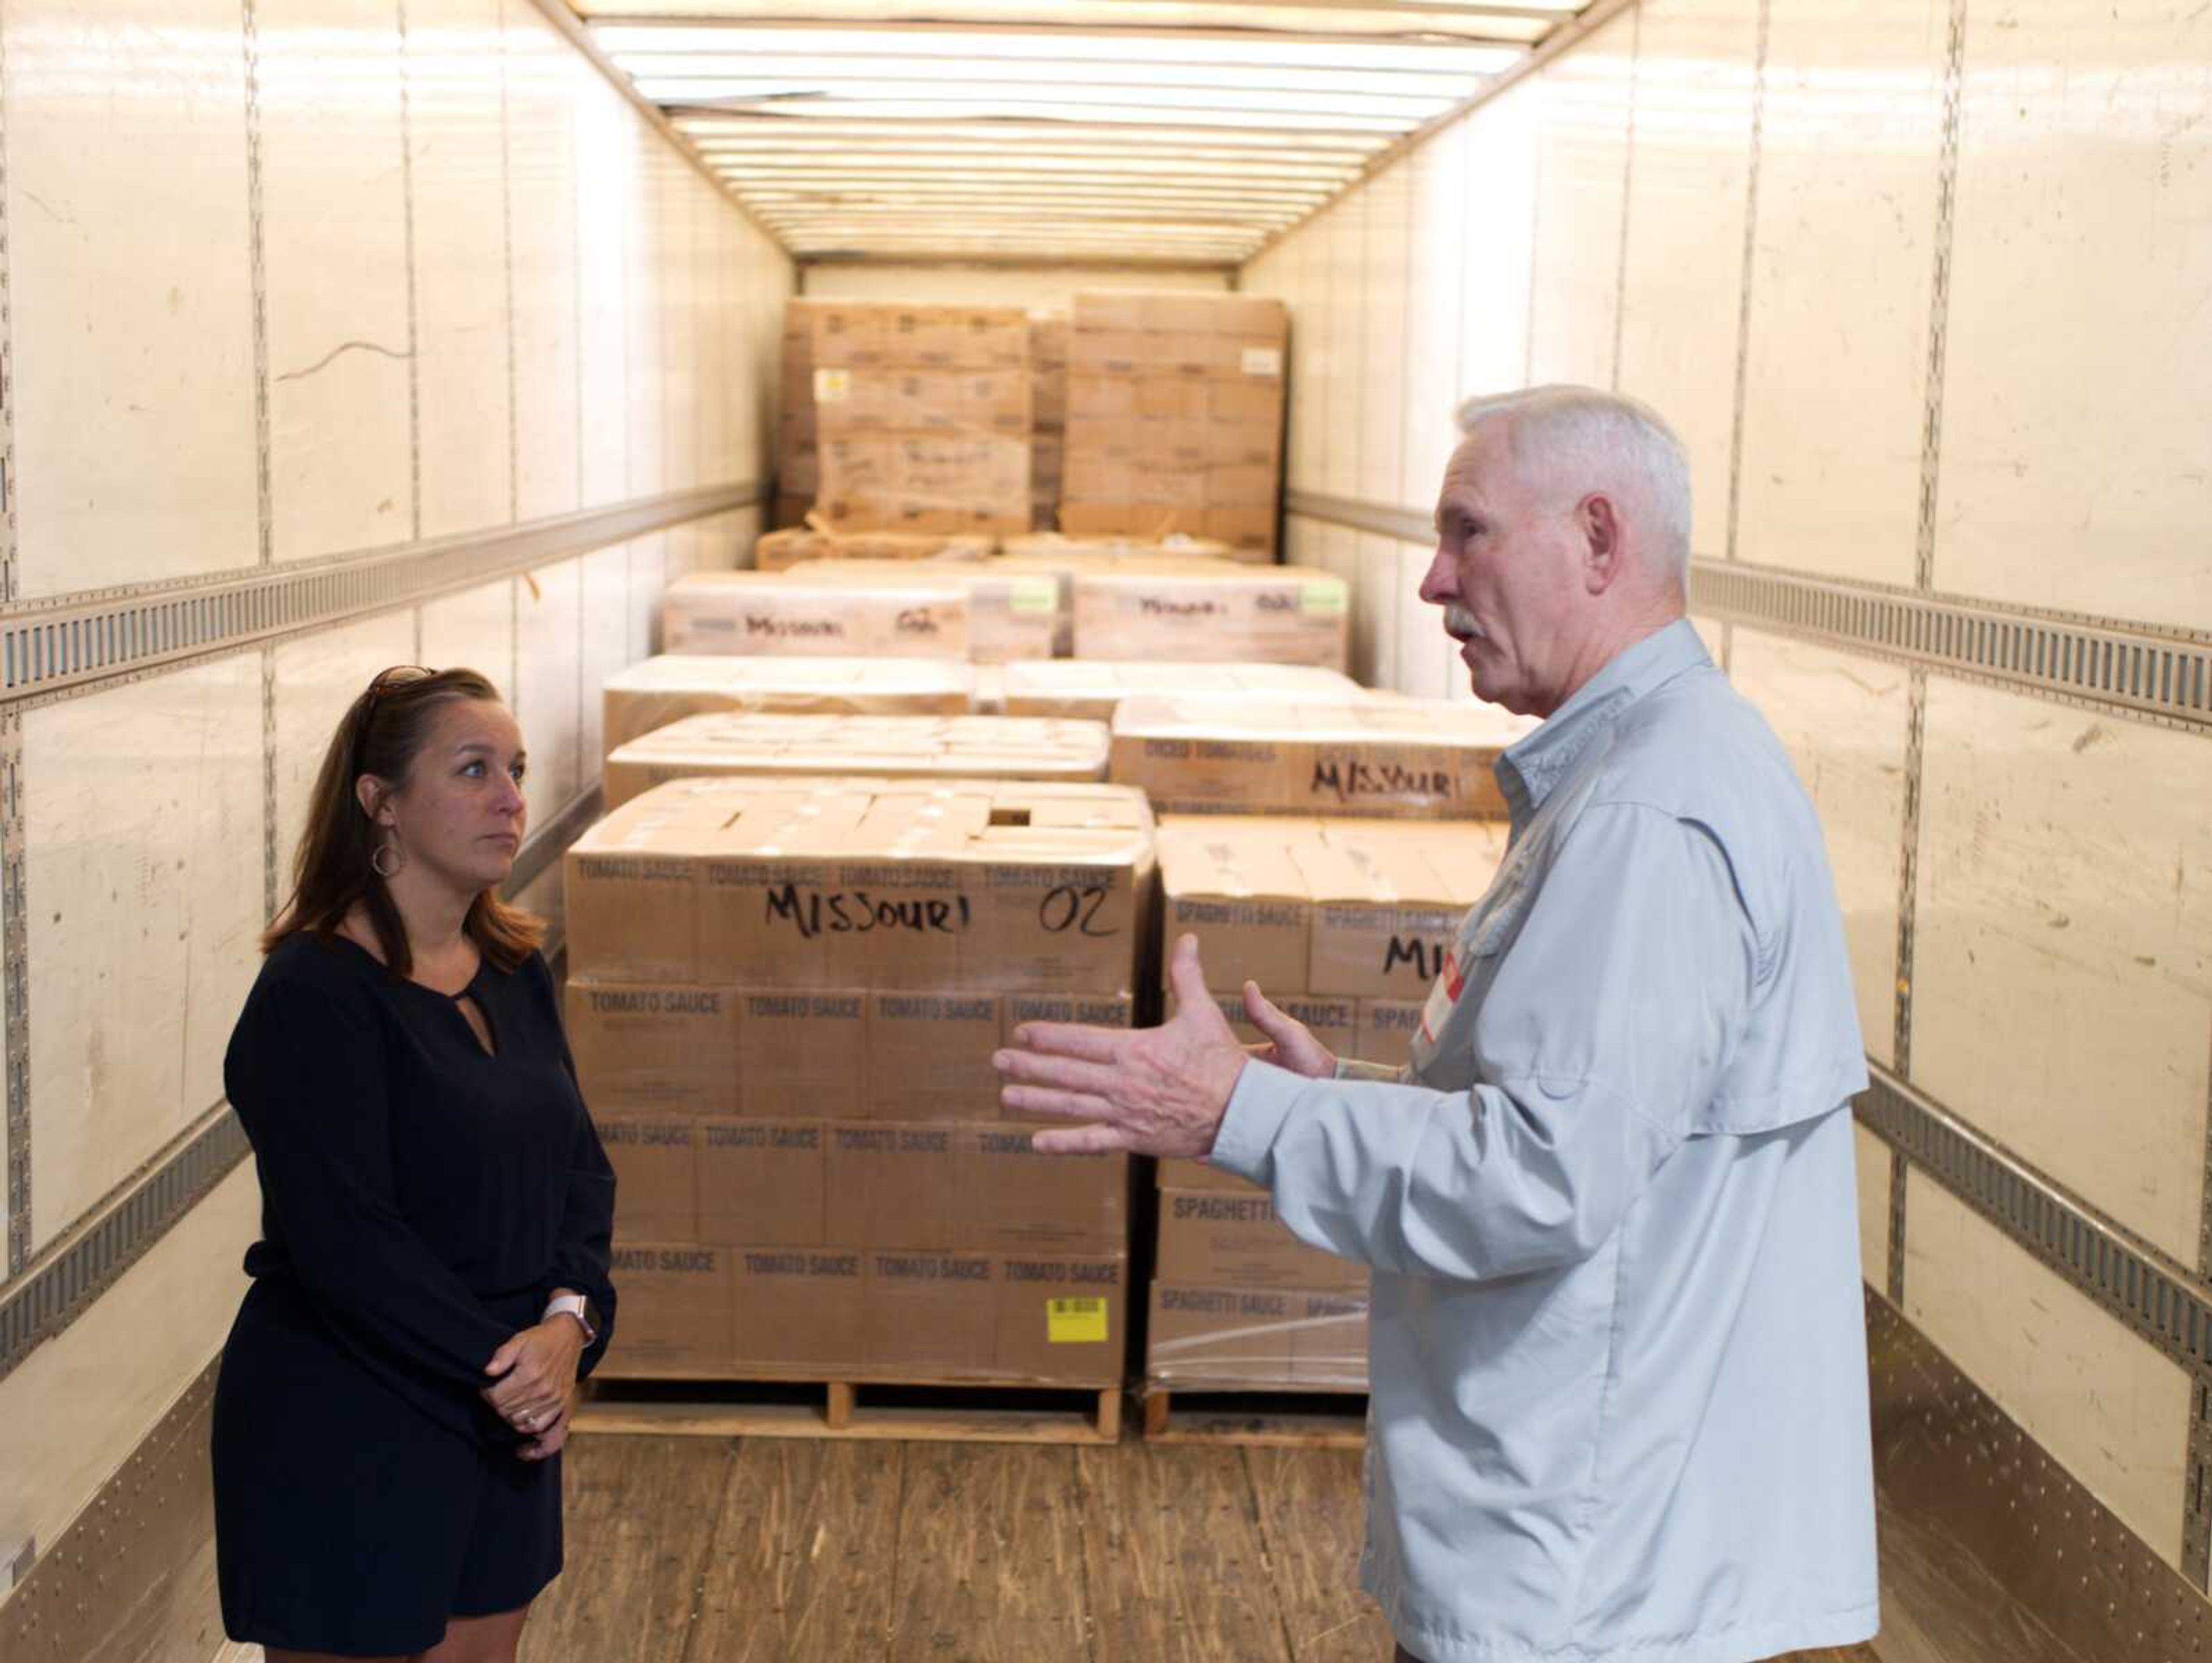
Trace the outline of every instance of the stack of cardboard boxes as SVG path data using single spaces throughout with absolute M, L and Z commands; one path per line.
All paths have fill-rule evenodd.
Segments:
M 579 1072 L 619 1175 L 617 1265 L 625 1305 L 607 1375 L 988 1381 L 1107 1387 L 1120 1380 L 1126 1332 L 1127 1160 L 1038 1156 L 1026 1126 L 1000 1117 L 990 1053 L 1015 1023 L 1038 1019 L 1127 1024 L 1154 869 L 1152 823 L 1141 795 L 1113 786 L 727 779 L 675 780 L 628 802 L 578 841 L 563 872 L 570 938 L 569 1031 Z
M 986 715 L 863 715 L 723 713 L 688 716 L 616 749 L 605 764 L 605 799 L 610 810 L 672 780 L 743 774 L 796 776 L 865 774 L 888 777 L 1098 781 L 1105 778 L 1109 743 L 1106 725 L 1094 721 Z
M 1065 471 L 1059 520 L 1069 533 L 1123 532 L 1152 537 L 1176 531 L 1219 538 L 1255 561 L 1273 559 L 1279 489 L 1287 315 L 1280 301 L 1241 294 L 1082 293 L 1073 298 L 1068 346 Z
M 1507 810 L 1492 772 L 1499 753 L 1533 730 L 1536 723 L 1491 707 L 1452 701 L 1370 695 L 1352 701 L 1289 698 L 1258 701 L 1231 694 L 1145 695 L 1123 700 L 1115 711 L 1112 779 L 1145 790 L 1158 812 L 1337 815 L 1393 818 L 1475 819 L 1504 816 Z
M 982 536 L 836 530 L 817 513 L 813 517 L 819 524 L 789 526 L 766 533 L 755 542 L 753 570 L 775 574 L 809 561 L 833 560 L 864 560 L 878 561 L 973 561 L 987 558 L 994 549 L 994 540 Z
M 1355 682 L 1336 671 L 1310 666 L 1257 663 L 1171 663 L 1069 659 L 1009 665 L 1004 671 L 1000 695 L 1003 709 L 1009 715 L 1048 716 L 1110 723 L 1122 701 L 1142 695 L 1211 695 L 1253 701 L 1358 702 L 1366 695 Z
M 1262 1037 L 1245 1021 L 1240 988 L 1249 979 L 1338 1055 L 1402 1065 L 1419 1023 L 1423 1002 L 1468 911 L 1504 855 L 1504 827 L 1483 821 L 1443 827 L 1380 822 L 1227 816 L 1163 820 L 1158 841 L 1166 954 L 1182 933 L 1195 934 L 1208 984 L 1231 1023 L 1249 1043 Z M 1365 1269 L 1301 1242 L 1280 1225 L 1267 1193 L 1200 1162 L 1160 1162 L 1157 1248 L 1147 1331 L 1146 1380 L 1157 1387 L 1208 1389 L 1360 1390 L 1365 1387 Z
M 879 655 L 963 658 L 986 664 L 1064 655 L 1142 662 L 1234 661 L 1310 665 L 1341 671 L 1348 652 L 1348 590 L 1341 577 L 1304 568 L 1247 565 L 1199 554 L 1091 546 L 1066 539 L 1020 539 L 1018 553 L 984 558 L 969 540 L 950 538 L 937 550 L 919 537 L 856 559 L 863 538 L 784 531 L 763 540 L 761 569 L 690 573 L 668 585 L 661 604 L 665 649 L 676 654 Z M 837 558 L 786 560 L 787 554 L 836 544 Z
M 817 302 L 808 309 L 813 405 L 819 459 L 818 507 L 836 528 L 984 533 L 1022 532 L 1030 529 L 1031 385 L 1029 318 L 1019 309 Z
M 751 711 L 793 714 L 955 715 L 968 713 L 975 705 L 976 672 L 965 663 L 926 659 L 866 659 L 836 657 L 763 658 L 666 655 L 640 661 L 609 677 L 603 688 L 603 747 L 607 753 L 689 715 L 711 712 Z

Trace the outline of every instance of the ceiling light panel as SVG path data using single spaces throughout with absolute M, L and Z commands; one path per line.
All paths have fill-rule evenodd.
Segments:
M 1285 34 L 1327 33 L 1393 38 L 1534 40 L 1559 20 L 1580 9 L 1581 0 L 1536 0 L 1492 6 L 1424 3 L 1419 0 L 1372 5 L 1253 4 L 1248 0 L 931 0 L 926 4 L 895 0 L 747 0 L 744 11 L 748 21 L 801 26 L 834 24 L 893 26 L 911 21 L 987 28 L 1040 25 L 1077 30 L 1134 28 L 1251 32 Z M 593 21 L 635 18 L 696 19 L 708 23 L 729 12 L 729 0 L 591 0 L 579 9 Z
M 805 256 L 1137 259 L 1236 264 L 1364 178 L 1377 155 L 1465 105 L 1584 0 L 1509 0 L 1486 6 L 1443 0 L 573 0 L 600 48 L 647 100 L 660 106 L 708 166 L 795 253 Z
M 893 30 L 809 29 L 757 26 L 602 26 L 593 32 L 601 48 L 619 59 L 633 55 L 754 53 L 843 58 L 951 59 L 964 67 L 1001 58 L 1011 62 L 1061 59 L 1088 63 L 1116 61 L 1198 66 L 1218 64 L 1485 76 L 1509 67 L 1521 54 L 1515 46 L 1376 43 L 1332 38 L 1305 41 L 1246 34 L 1081 33 L 1056 29 L 1018 33 L 915 27 Z

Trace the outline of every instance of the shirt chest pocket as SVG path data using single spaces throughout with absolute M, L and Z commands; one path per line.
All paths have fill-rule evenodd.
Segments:
M 1516 936 L 1535 892 L 1530 862 L 1522 861 L 1504 871 L 1470 914 L 1458 944 L 1460 955 L 1469 961 L 1489 958 L 1503 953 Z

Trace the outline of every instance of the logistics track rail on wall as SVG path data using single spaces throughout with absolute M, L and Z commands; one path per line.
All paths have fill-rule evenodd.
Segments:
M 518 525 L 295 565 L 14 604 L 0 610 L 0 709 L 41 704 L 380 611 L 406 606 L 690 521 L 753 506 L 763 498 L 761 485 L 749 481 L 672 493 Z
M 1856 1102 L 1859 1121 L 2009 1238 L 2170 1358 L 2193 1371 L 2212 1367 L 2212 1290 L 2199 1278 L 2057 1185 L 2053 1180 L 1879 1065 L 1869 1064 L 1873 1084 Z

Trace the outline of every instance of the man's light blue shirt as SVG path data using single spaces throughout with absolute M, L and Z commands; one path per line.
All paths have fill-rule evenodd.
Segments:
M 1736 1663 L 1866 1639 L 1878 1622 L 1869 1416 L 1850 1100 L 1867 1082 L 1841 923 L 1817 819 L 1771 731 L 1719 672 L 1685 620 L 1623 651 L 1496 768 L 1512 815 L 1510 853 L 1431 994 L 1407 1071 L 1346 1065 L 1336 1080 L 1310 1081 L 1257 1061 L 1245 1065 L 1210 1158 L 1270 1188 L 1283 1221 L 1303 1239 L 1372 1266 L 1368 1538 L 1361 1572 L 1401 1642 L 1431 1663 Z

